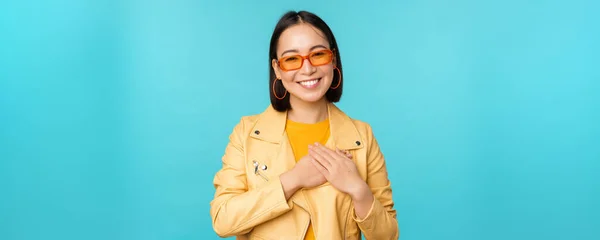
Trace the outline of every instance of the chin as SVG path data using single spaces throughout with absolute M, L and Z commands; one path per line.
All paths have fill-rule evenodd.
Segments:
M 293 94 L 298 100 L 309 103 L 313 103 L 318 102 L 324 98 L 325 96 L 326 91 L 322 91 L 324 92 L 315 93 L 311 93 L 307 94 L 308 93 L 298 94 Z
M 326 96 L 322 95 L 320 96 L 310 97 L 306 97 L 298 98 L 301 100 L 305 102 L 312 103 L 318 102 L 324 98 Z

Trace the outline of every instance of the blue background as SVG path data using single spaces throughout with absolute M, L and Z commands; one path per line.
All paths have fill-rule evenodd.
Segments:
M 212 177 L 218 169 L 230 132 L 241 116 L 261 113 L 268 103 L 268 42 L 276 21 L 287 10 L 310 10 L 321 16 L 332 28 L 338 40 L 345 71 L 345 90 L 339 106 L 348 114 L 371 124 L 386 156 L 403 239 L 600 239 L 600 56 L 599 1 L 522 1 L 430 0 L 380 1 L 376 3 L 339 1 L 273 1 L 111 0 L 105 1 L 63 0 L 43 1 L 21 0 L 0 2 L 0 239 L 215 239 L 208 207 L 213 195 Z

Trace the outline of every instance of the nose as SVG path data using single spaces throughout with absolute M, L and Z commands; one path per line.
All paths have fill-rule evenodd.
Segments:
M 313 74 L 316 70 L 316 68 L 312 65 L 308 59 L 304 59 L 303 62 L 302 70 L 301 70 L 303 74 L 308 75 L 309 75 Z

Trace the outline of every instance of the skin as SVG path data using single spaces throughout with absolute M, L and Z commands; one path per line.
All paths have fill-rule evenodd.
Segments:
M 303 188 L 309 188 L 321 185 L 328 181 L 338 190 L 347 194 L 352 198 L 356 214 L 359 219 L 365 218 L 374 200 L 374 196 L 366 183 L 360 176 L 353 161 L 351 155 L 338 149 L 332 150 L 322 145 L 316 143 L 309 146 L 309 154 L 300 159 L 294 167 L 280 176 L 286 199 L 290 198 L 294 193 Z M 273 59 L 272 66 L 276 75 L 290 95 L 290 103 L 293 107 L 288 113 L 288 118 L 293 121 L 305 123 L 316 123 L 327 119 L 327 102 L 325 95 L 333 82 L 335 58 L 330 65 L 314 66 L 306 58 L 301 69 L 289 71 L 284 71 L 279 68 L 277 61 Z M 311 25 L 304 23 L 300 23 L 287 29 L 282 33 L 278 42 L 277 57 L 280 58 L 291 55 L 299 54 L 304 56 L 315 50 L 330 49 L 330 45 L 322 32 Z M 300 85 L 299 82 L 313 79 L 321 79 L 315 88 L 308 89 Z

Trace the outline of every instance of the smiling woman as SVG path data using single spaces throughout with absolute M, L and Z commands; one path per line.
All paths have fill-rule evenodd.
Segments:
M 360 239 L 361 233 L 368 239 L 399 239 L 399 229 L 385 161 L 369 124 L 349 117 L 333 103 L 340 101 L 343 87 L 343 73 L 339 49 L 332 31 L 322 19 L 312 13 L 301 11 L 286 13 L 277 24 L 271 38 L 269 58 L 270 75 L 269 82 L 271 105 L 261 114 L 243 117 L 232 133 L 224 155 L 222 169 L 217 172 L 214 179 L 216 191 L 211 207 L 213 228 L 220 237 L 235 236 L 239 239 Z
M 312 102 L 321 101 L 338 102 L 341 98 L 343 86 L 343 74 L 340 53 L 334 36 L 328 25 L 316 15 L 306 12 L 285 14 L 277 25 L 271 38 L 269 58 L 271 66 L 269 82 L 271 90 L 271 103 L 276 110 L 281 111 L 291 109 L 291 105 L 299 105 L 303 102 Z M 303 63 L 308 59 L 308 64 Z M 331 86 L 335 79 L 335 85 Z M 287 92 L 292 93 L 288 96 Z

